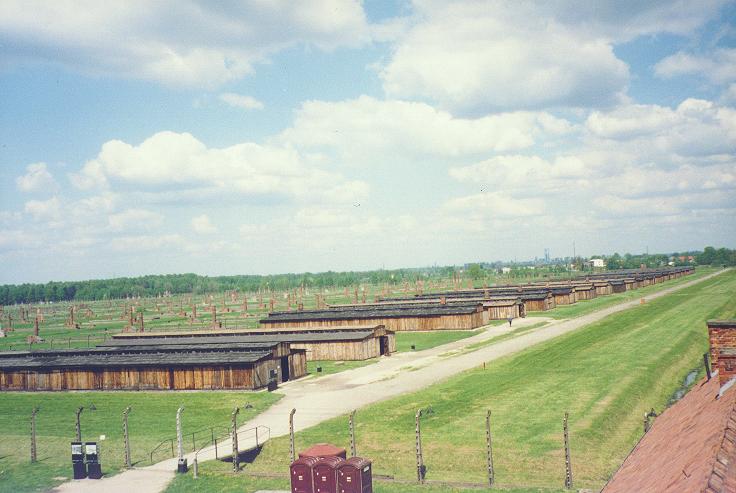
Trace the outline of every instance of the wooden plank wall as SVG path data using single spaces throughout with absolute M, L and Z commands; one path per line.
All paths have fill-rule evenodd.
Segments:
M 481 310 L 470 314 L 433 316 L 429 317 L 416 317 L 360 319 L 316 320 L 290 321 L 278 322 L 263 324 L 264 327 L 273 328 L 302 327 L 328 327 L 351 326 L 361 326 L 367 323 L 384 325 L 387 330 L 396 331 L 462 330 L 474 329 L 483 325 L 483 314 Z
M 509 318 L 519 318 L 521 314 L 520 313 L 520 305 L 514 304 L 515 305 L 503 306 L 492 306 L 488 308 L 491 320 L 505 320 Z
M 290 378 L 292 379 L 301 378 L 307 374 L 307 357 L 306 353 L 301 351 L 291 353 L 289 357 L 289 364 Z
M 173 369 L 159 368 L 130 368 L 95 370 L 9 371 L 0 371 L 0 390 L 24 390 L 28 391 L 41 390 L 55 391 L 72 390 L 206 390 L 219 389 L 255 389 L 266 385 L 268 381 L 268 363 L 275 368 L 275 361 L 267 360 L 255 364 L 255 369 L 250 366 L 224 366 L 177 368 Z
M 311 343 L 292 343 L 292 349 L 306 349 L 306 359 L 309 361 L 322 360 L 338 361 L 359 360 L 368 359 L 379 356 L 379 346 L 377 338 L 367 338 L 367 339 L 356 341 L 335 341 Z

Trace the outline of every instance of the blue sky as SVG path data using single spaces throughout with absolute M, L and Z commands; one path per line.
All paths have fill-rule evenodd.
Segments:
M 580 254 L 679 250 L 736 245 L 736 7 L 735 1 L 571 2 L 360 2 L 333 0 L 322 2 L 235 2 L 213 5 L 207 2 L 116 2 L 92 7 L 54 2 L 1 2 L 0 7 L 0 265 L 0 283 L 97 278 L 157 273 L 242 274 L 377 268 L 540 257 L 547 247 L 553 256 Z

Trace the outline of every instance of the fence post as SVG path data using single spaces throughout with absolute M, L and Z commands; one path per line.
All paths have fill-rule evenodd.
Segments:
M 570 447 L 569 441 L 568 418 L 568 414 L 569 413 L 565 412 L 563 423 L 564 444 L 565 450 L 565 488 L 570 490 L 573 486 L 573 477 L 571 464 Z
M 290 457 L 292 464 L 295 460 L 295 453 L 294 436 L 293 417 L 296 411 L 295 408 L 291 410 L 289 417 L 289 424 L 290 446 Z
M 354 417 L 357 410 L 353 410 L 350 414 L 349 419 L 350 446 L 352 458 L 357 456 L 356 445 L 354 425 Z
M 184 409 L 184 405 L 178 408 L 176 415 L 177 440 L 177 445 L 178 459 L 182 460 L 184 456 L 183 445 L 182 429 L 181 422 L 181 414 Z
M 425 467 L 423 461 L 421 435 L 420 418 L 422 412 L 420 408 L 416 413 L 415 418 L 415 440 L 416 454 L 417 476 L 417 480 L 420 484 L 424 482 L 425 472 Z
M 488 475 L 489 487 L 493 487 L 495 479 L 495 475 L 492 452 L 492 439 L 490 423 L 491 419 L 491 412 L 489 409 L 486 416 L 486 434 L 487 456 L 487 469 Z
M 231 416 L 232 422 L 232 454 L 233 472 L 239 472 L 239 456 L 238 447 L 237 424 L 237 416 L 239 412 L 239 407 L 235 407 L 233 411 Z
M 81 432 L 80 415 L 84 408 L 83 407 L 79 407 L 75 412 L 76 421 L 75 426 L 76 437 L 76 441 L 81 442 Z
M 31 423 L 31 463 L 35 463 L 37 460 L 36 433 L 36 415 L 40 409 L 37 407 L 32 408 Z
M 129 438 L 128 425 L 128 413 L 132 410 L 129 405 L 123 412 L 123 430 L 124 446 L 124 450 L 125 466 L 128 468 L 132 467 L 132 462 L 131 458 Z

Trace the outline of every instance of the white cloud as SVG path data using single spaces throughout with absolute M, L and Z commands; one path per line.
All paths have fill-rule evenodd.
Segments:
M 684 193 L 676 195 L 634 198 L 628 198 L 615 195 L 604 195 L 595 198 L 593 203 L 601 209 L 618 217 L 667 216 L 691 216 L 696 214 L 700 211 L 712 209 L 730 210 L 736 212 L 736 205 L 731 193 L 721 192 L 708 192 L 706 193 Z
M 242 95 L 234 93 L 223 93 L 219 95 L 219 99 L 230 106 L 246 110 L 259 110 L 264 108 L 264 104 L 261 102 L 250 96 Z
M 191 223 L 193 231 L 198 234 L 205 235 L 211 234 L 216 232 L 217 228 L 211 221 L 208 215 L 202 214 L 192 218 Z
M 157 229 L 163 224 L 164 216 L 156 212 L 143 209 L 131 208 L 118 213 L 108 215 L 108 222 L 110 231 L 116 232 L 145 231 Z
M 663 59 L 655 65 L 655 72 L 658 76 L 668 78 L 692 74 L 703 77 L 716 84 L 722 84 L 736 81 L 736 48 L 721 48 L 706 54 L 696 55 L 680 51 Z
M 415 0 L 413 22 L 402 36 L 398 36 L 391 56 L 379 71 L 385 90 L 390 97 L 430 100 L 455 113 L 478 115 L 503 109 L 520 109 L 555 107 L 605 107 L 623 101 L 629 81 L 629 67 L 614 54 L 614 45 L 642 36 L 662 33 L 689 34 L 717 15 L 725 0 L 690 1 L 619 2 L 608 0 L 592 2 L 548 1 L 516 2 L 473 0 L 449 2 L 438 0 Z
M 157 234 L 155 235 L 148 235 L 126 236 L 116 238 L 111 241 L 111 249 L 114 251 L 132 254 L 159 251 L 178 251 L 186 246 L 186 242 L 179 234 L 167 234 L 161 235 Z
M 583 178 L 591 174 L 591 169 L 578 156 L 558 156 L 551 162 L 538 156 L 516 155 L 504 155 L 494 157 L 472 165 L 450 168 L 449 173 L 451 177 L 461 182 L 486 184 L 494 189 L 528 188 L 547 189 L 552 185 L 559 187 L 555 180 L 566 180 Z
M 536 139 L 548 134 L 553 137 L 571 131 L 570 123 L 546 113 L 518 112 L 496 114 L 474 119 L 458 118 L 424 103 L 389 100 L 383 101 L 366 96 L 340 102 L 308 101 L 298 110 L 292 127 L 281 133 L 280 141 L 302 148 L 337 150 L 339 156 L 349 163 L 370 161 L 388 156 L 411 156 L 454 157 L 487 152 L 501 152 L 526 148 L 534 144 Z
M 53 177 L 49 172 L 45 163 L 39 163 L 29 164 L 26 168 L 26 173 L 16 178 L 16 185 L 19 190 L 25 192 L 54 191 L 57 186 L 56 182 Z
M 535 15 L 524 15 L 525 8 L 514 11 L 506 4 L 469 1 L 423 5 L 422 18 L 398 43 L 390 60 L 380 72 L 386 92 L 392 97 L 429 99 L 438 102 L 445 109 L 466 114 L 483 114 L 501 109 L 536 108 L 554 106 L 594 106 L 609 105 L 617 101 L 626 88 L 629 75 L 627 65 L 617 58 L 607 40 L 581 35 L 578 29 L 564 25 L 553 18 Z
M 60 220 L 62 216 L 61 209 L 61 202 L 57 196 L 55 196 L 47 200 L 42 201 L 36 200 L 32 200 L 25 203 L 24 207 L 24 211 L 32 216 L 37 221 L 44 221 L 55 222 Z
M 515 218 L 540 215 L 544 212 L 544 200 L 538 198 L 532 199 L 516 199 L 511 196 L 501 192 L 484 192 L 477 194 L 453 199 L 444 204 L 444 208 L 448 211 L 455 213 L 473 215 L 480 215 L 485 217 L 501 219 Z
M 726 104 L 736 104 L 736 82 L 729 85 L 726 89 L 721 96 L 722 102 Z
M 736 109 L 717 105 L 710 101 L 698 99 L 686 99 L 675 109 L 654 105 L 637 105 L 623 106 L 608 112 L 594 112 L 587 118 L 586 127 L 597 137 L 619 141 L 629 141 L 638 148 L 638 153 L 666 155 L 676 154 L 682 157 L 697 156 L 710 156 L 733 153 L 736 140 Z
M 202 190 L 209 193 L 232 193 L 238 196 L 273 201 L 297 200 L 302 201 L 349 201 L 366 196 L 369 187 L 363 182 L 346 180 L 341 175 L 316 168 L 293 149 L 247 142 L 220 149 L 210 148 L 189 133 L 159 132 L 136 146 L 117 140 L 106 142 L 97 157 L 85 164 L 80 172 L 71 176 L 72 182 L 80 188 L 103 187 L 122 187 L 134 185 L 136 189 L 167 190 L 185 194 L 193 190 Z
M 282 0 L 265 2 L 210 3 L 193 0 L 168 0 L 157 2 L 132 1 L 119 3 L 93 2 L 81 8 L 76 2 L 12 1 L 0 2 L 0 33 L 5 41 L 0 51 L 7 62 L 39 61 L 57 63 L 83 72 L 146 79 L 177 86 L 216 87 L 252 72 L 254 64 L 265 61 L 276 52 L 300 44 L 328 50 L 343 46 L 354 47 L 369 41 L 369 32 L 362 6 L 356 0 L 329 0 L 305 3 Z

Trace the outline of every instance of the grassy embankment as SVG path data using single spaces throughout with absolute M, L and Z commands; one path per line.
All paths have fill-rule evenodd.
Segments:
M 688 373 L 701 364 L 701 356 L 708 346 L 705 319 L 736 316 L 736 272 L 731 271 L 708 281 L 614 315 L 579 330 L 488 364 L 486 369 L 471 370 L 426 389 L 363 408 L 357 414 L 358 454 L 372 458 L 375 472 L 409 480 L 415 476 L 414 447 L 414 414 L 417 409 L 432 406 L 432 413 L 422 419 L 424 457 L 429 480 L 484 481 L 484 411 L 493 409 L 494 458 L 499 486 L 556 491 L 563 484 L 564 465 L 561 430 L 563 412 L 570 411 L 572 457 L 576 487 L 601 488 L 641 435 L 641 415 L 652 406 L 660 412 Z M 266 480 L 228 475 L 226 464 L 208 463 L 195 487 L 200 490 L 245 491 L 272 487 L 288 488 L 288 480 Z M 297 434 L 297 449 L 325 441 L 348 446 L 346 419 L 343 415 Z M 288 438 L 282 437 L 269 442 L 256 462 L 245 470 L 286 473 L 288 466 Z M 189 476 L 178 477 L 171 491 L 192 491 L 194 480 Z M 431 491 L 410 486 L 378 484 L 381 492 Z
M 175 418 L 177 407 L 185 405 L 182 420 L 186 451 L 191 451 L 194 445 L 200 447 L 211 439 L 211 426 L 215 435 L 223 435 L 230 422 L 230 413 L 235 406 L 245 406 L 248 402 L 253 408 L 241 409 L 240 420 L 244 421 L 260 413 L 279 399 L 278 395 L 265 392 L 254 393 L 238 392 L 114 392 L 16 393 L 3 393 L 0 399 L 0 491 L 44 491 L 71 476 L 70 442 L 75 439 L 75 409 L 93 404 L 97 410 L 84 410 L 80 417 L 83 441 L 98 441 L 101 434 L 107 437 L 101 444 L 101 460 L 105 474 L 115 473 L 124 466 L 122 430 L 122 412 L 126 406 L 133 406 L 129 416 L 129 427 L 132 461 L 141 465 L 149 464 L 149 453 L 162 441 L 176 436 Z M 41 407 L 37 417 L 37 437 L 38 463 L 30 464 L 30 414 L 34 406 Z M 166 444 L 154 457 L 155 462 L 171 457 L 171 448 Z

